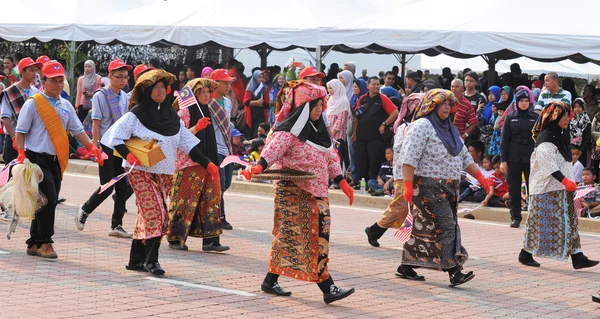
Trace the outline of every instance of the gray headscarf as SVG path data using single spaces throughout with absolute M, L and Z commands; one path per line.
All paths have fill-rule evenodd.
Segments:
M 353 92 L 354 78 L 353 74 L 349 71 L 345 70 L 339 73 L 338 74 L 338 80 L 341 76 L 343 78 L 345 87 L 346 89 L 346 95 L 349 101 L 351 99 L 354 93 Z
M 90 65 L 92 68 L 92 72 L 88 73 L 90 74 L 84 73 L 84 77 L 82 85 L 82 87 L 88 89 L 89 93 L 95 91 L 95 88 L 97 80 L 96 72 L 95 68 L 95 64 L 92 60 L 88 60 L 86 61 L 85 61 L 84 65 Z

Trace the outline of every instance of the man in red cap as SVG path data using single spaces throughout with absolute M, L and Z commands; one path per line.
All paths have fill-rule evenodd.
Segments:
M 21 75 L 21 80 L 15 83 L 0 93 L 1 101 L 1 116 L 7 137 L 3 146 L 3 155 L 4 163 L 9 163 L 17 158 L 15 125 L 16 126 L 19 114 L 24 104 L 29 97 L 39 92 L 33 84 L 35 80 L 37 72 L 42 68 L 42 64 L 34 61 L 29 56 L 21 60 L 18 64 L 18 68 Z
M 129 97 L 123 90 L 129 78 L 128 73 L 133 68 L 121 60 L 117 59 L 110 62 L 108 69 L 110 81 L 110 88 L 101 88 L 93 95 L 91 112 L 92 124 L 92 142 L 103 149 L 110 150 L 99 142 L 108 129 L 128 111 Z M 114 192 L 114 204 L 110 231 L 107 235 L 116 237 L 129 238 L 133 236 L 122 227 L 124 213 L 126 209 L 126 202 L 133 192 L 126 179 L 122 179 L 100 194 L 100 187 L 95 191 L 85 203 L 78 208 L 78 212 L 75 218 L 75 224 L 79 231 L 83 230 L 88 216 Z M 107 151 L 103 166 L 99 168 L 100 185 L 107 183 L 113 178 L 124 173 L 122 165 L 122 158 L 115 157 L 112 151 Z M 144 71 L 137 68 L 138 74 Z
M 302 81 L 316 85 L 321 85 L 321 80 L 325 77 L 324 73 L 320 72 L 313 66 L 308 66 L 310 67 L 306 67 L 300 72 L 299 77 Z
M 230 128 L 231 130 L 230 117 L 231 117 L 232 103 L 230 99 L 225 96 L 230 92 L 232 81 L 236 80 L 229 75 L 227 70 L 223 69 L 216 69 L 210 74 L 210 79 L 217 82 L 218 85 L 214 92 L 214 98 L 209 104 L 211 111 L 212 118 L 220 122 L 218 125 L 213 125 L 217 142 L 218 156 L 218 166 L 222 163 L 226 156 L 232 154 Z M 233 173 L 233 163 L 219 169 L 221 188 L 221 220 L 222 228 L 228 230 L 234 229 L 226 219 L 223 194 L 231 185 Z
M 16 129 L 17 163 L 23 163 L 26 158 L 40 167 L 43 173 L 43 179 L 39 184 L 39 190 L 47 199 L 47 203 L 35 216 L 31 223 L 30 232 L 30 237 L 27 241 L 27 254 L 47 258 L 57 258 L 57 254 L 52 247 L 54 230 L 55 212 L 63 174 L 68 165 L 69 153 L 69 142 L 66 131 L 68 131 L 93 153 L 99 165 L 103 164 L 101 152 L 91 141 L 86 134 L 74 108 L 69 101 L 60 96 L 64 86 L 64 69 L 62 65 L 54 60 L 45 64 L 42 68 L 42 79 L 45 88 L 44 93 L 38 93 L 30 97 L 24 104 L 18 117 Z

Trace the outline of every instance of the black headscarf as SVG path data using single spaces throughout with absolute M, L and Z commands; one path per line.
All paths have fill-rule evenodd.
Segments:
M 175 109 L 166 103 L 159 104 L 151 98 L 151 94 L 152 90 L 157 83 L 162 82 L 167 86 L 167 80 L 160 80 L 153 85 L 145 88 L 141 87 L 135 88 L 140 91 L 141 101 L 130 110 L 146 128 L 163 136 L 172 136 L 177 134 L 180 130 L 180 119 Z
M 559 127 L 558 123 L 562 116 L 552 122 L 547 126 L 543 128 L 536 140 L 535 147 L 544 142 L 549 142 L 555 145 L 560 153 L 566 161 L 571 162 L 572 158 L 570 143 L 570 133 L 568 129 L 563 129 Z
M 318 103 L 320 99 L 316 99 L 312 101 L 304 104 L 300 107 L 295 108 L 292 112 L 288 114 L 284 120 L 279 123 L 274 132 L 282 131 L 289 132 L 297 136 L 301 141 L 305 142 L 309 141 L 318 146 L 328 149 L 332 146 L 332 142 L 322 115 L 315 121 L 310 121 L 310 112 Z M 305 121 L 304 127 L 301 127 L 302 123 L 298 123 L 298 126 L 295 124 L 299 121 Z
M 210 161 L 217 165 L 218 161 L 218 151 L 217 147 L 215 131 L 212 122 L 210 111 L 208 105 L 202 105 L 194 104 L 188 107 L 190 115 L 190 122 L 188 128 L 194 127 L 198 121 L 200 119 L 204 117 L 211 119 L 211 123 L 204 129 L 196 133 L 195 136 L 201 141 L 198 145 L 198 147 L 203 154 L 210 159 Z M 202 113 L 200 111 L 201 108 Z M 202 116 L 203 112 L 204 116 Z

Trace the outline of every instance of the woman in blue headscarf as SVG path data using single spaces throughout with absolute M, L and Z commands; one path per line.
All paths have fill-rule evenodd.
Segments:
M 487 90 L 488 96 L 488 102 L 484 106 L 482 102 L 479 106 L 476 113 L 478 122 L 478 127 L 480 131 L 480 139 L 485 145 L 486 151 L 489 147 L 493 132 L 494 132 L 494 123 L 492 119 L 494 104 L 496 102 L 500 99 L 500 87 L 496 86 L 492 86 Z
M 245 92 L 243 101 L 245 114 L 246 134 L 249 138 L 255 138 L 257 135 L 257 131 L 260 124 L 268 121 L 268 112 L 270 99 L 267 86 L 263 83 L 266 77 L 264 70 L 255 70 Z
M 269 113 L 268 120 L 271 125 L 275 122 L 275 116 L 276 102 L 278 94 L 283 87 L 287 84 L 286 80 L 285 75 L 281 74 L 278 74 L 274 77 L 273 81 L 273 85 L 269 93 L 269 97 L 271 102 L 271 106 L 269 110 Z

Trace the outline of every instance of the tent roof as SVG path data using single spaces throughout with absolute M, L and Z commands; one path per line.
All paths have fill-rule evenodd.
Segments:
M 596 33 L 595 14 L 600 6 L 596 1 L 574 0 L 567 5 L 561 0 L 544 0 L 544 6 L 535 1 L 504 0 L 502 8 L 520 8 L 516 11 L 508 10 L 501 18 L 497 15 L 499 3 L 490 1 L 475 3 L 469 0 L 456 0 L 449 2 L 442 0 L 346 0 L 342 6 L 337 1 L 305 0 L 301 5 L 289 7 L 276 0 L 247 1 L 243 0 L 217 1 L 164 0 L 107 0 L 100 5 L 94 0 L 62 0 L 60 9 L 49 8 L 46 0 L 15 0 L 10 6 L 18 8 L 28 8 L 27 19 L 20 15 L 5 15 L 0 26 L 0 38 L 10 41 L 40 40 L 93 41 L 100 43 L 121 42 L 134 45 L 162 43 L 188 47 L 209 44 L 232 48 L 256 48 L 261 46 L 281 50 L 286 50 L 300 47 L 312 49 L 320 46 L 344 52 L 399 53 L 424 53 L 428 55 L 444 54 L 462 58 L 494 53 L 498 58 L 507 59 L 525 56 L 542 61 L 570 59 L 577 62 L 600 61 L 600 34 Z M 577 17 L 577 23 L 559 23 L 561 17 Z M 535 17 L 557 17 L 545 20 Z

